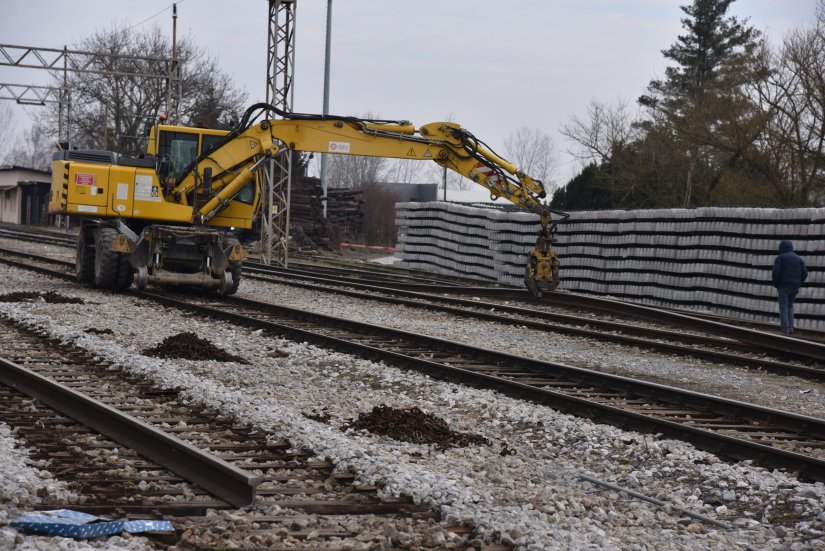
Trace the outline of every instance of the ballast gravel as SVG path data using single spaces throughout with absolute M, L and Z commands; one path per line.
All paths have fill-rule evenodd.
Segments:
M 316 454 L 331 459 L 339 469 L 353 468 L 364 483 L 383 484 L 386 495 L 407 494 L 416 501 L 435 505 L 451 520 L 474 522 L 480 535 L 489 541 L 512 542 L 525 549 L 825 549 L 825 485 L 804 483 L 789 474 L 757 468 L 745 462 L 730 465 L 689 445 L 600 425 L 487 391 L 462 387 L 344 354 L 189 315 L 132 298 L 98 292 L 12 268 L 0 267 L 7 290 L 54 291 L 84 299 L 86 304 L 2 303 L 0 313 L 91 351 L 118 366 L 156 380 L 160 386 L 184 388 L 188 401 L 219 408 Z M 461 332 L 486 341 L 487 346 L 527 353 L 530 344 L 540 346 L 533 331 L 528 338 L 518 328 L 489 324 L 398 308 L 374 308 L 368 303 L 286 288 L 281 292 L 244 280 L 243 296 L 259 296 L 311 310 L 336 306 L 348 318 L 371 317 L 371 323 L 391 325 L 406 317 L 408 329 L 416 330 L 426 317 L 440 322 L 429 329 L 448 339 Z M 487 437 L 492 445 L 438 450 L 431 446 L 408 444 L 363 432 L 339 431 L 350 420 L 382 403 L 392 407 L 415 407 L 449 421 L 451 429 Z M 243 364 L 143 357 L 139 352 L 181 331 L 191 331 L 250 363 Z M 581 361 L 628 363 L 649 357 L 648 353 L 593 343 L 589 348 L 565 343 L 565 353 L 572 357 L 581 349 Z M 578 475 L 589 475 L 674 504 L 661 508 L 580 480 Z M 679 514 L 678 507 L 728 522 L 730 528 L 720 528 Z M 699 362 L 673 358 L 674 368 L 699 372 Z M 323 409 L 329 420 L 323 423 L 304 416 Z M 542 338 L 552 346 L 562 338 L 544 334 Z M 790 392 L 791 385 L 776 385 L 775 393 Z
M 32 461 L 26 452 L 26 446 L 16 439 L 14 432 L 8 425 L 0 423 L 0 494 L 0 550 L 55 550 L 68 551 L 107 548 L 129 549 L 135 551 L 151 550 L 152 546 L 143 538 L 118 536 L 95 542 L 76 541 L 70 538 L 26 535 L 8 526 L 9 522 L 31 511 L 32 506 L 44 504 L 46 497 L 53 502 L 68 502 L 74 494 L 65 484 L 53 478 L 45 463 Z

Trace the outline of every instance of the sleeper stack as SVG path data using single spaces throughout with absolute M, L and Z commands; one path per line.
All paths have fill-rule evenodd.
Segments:
M 776 293 L 771 284 L 771 268 L 781 239 L 790 239 L 808 266 L 809 277 L 796 302 L 797 327 L 825 330 L 825 208 L 776 209 L 758 208 L 704 208 L 631 211 L 587 211 L 571 213 L 570 218 L 559 224 L 555 246 L 561 260 L 561 290 L 578 291 L 664 305 L 708 310 L 718 314 L 758 321 L 773 321 L 776 316 Z M 522 285 L 525 264 L 538 232 L 538 215 L 509 211 L 493 205 L 465 205 L 440 202 L 397 204 L 401 266 L 446 274 L 474 277 L 511 285 Z

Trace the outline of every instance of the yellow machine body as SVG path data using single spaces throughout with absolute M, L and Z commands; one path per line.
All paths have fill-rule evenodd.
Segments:
M 152 128 L 147 146 L 147 157 L 168 158 L 168 172 L 163 176 L 159 175 L 154 162 L 149 166 L 129 166 L 133 164 L 143 164 L 140 159 L 124 159 L 110 154 L 111 162 L 84 162 L 82 153 L 73 158 L 72 152 L 65 152 L 69 160 L 59 159 L 53 160 L 52 172 L 53 176 L 49 211 L 54 214 L 65 214 L 90 218 L 115 218 L 167 224 L 191 224 L 193 220 L 193 207 L 186 198 L 182 201 L 170 197 L 169 191 L 174 187 L 176 178 L 213 142 L 227 135 L 226 131 L 163 125 L 157 125 Z M 220 213 L 207 222 L 207 226 L 250 229 L 260 205 L 261 196 L 259 178 L 252 178 L 245 193 L 229 203 Z M 102 159 L 107 152 L 100 152 Z
M 543 184 L 524 173 L 454 122 L 436 122 L 417 127 L 407 122 L 285 113 L 269 105 L 257 103 L 248 109 L 239 125 L 232 132 L 157 124 L 150 129 L 145 157 L 135 159 L 104 151 L 63 151 L 55 153 L 50 212 L 85 218 L 77 251 L 78 278 L 102 287 L 121 288 L 130 285 L 131 270 L 136 272 L 139 288 L 149 284 L 194 284 L 231 293 L 236 291 L 243 251 L 236 239 L 228 237 L 221 228 L 251 228 L 262 203 L 260 169 L 265 159 L 295 151 L 432 161 L 466 177 L 489 190 L 492 198 L 502 197 L 541 216 L 541 231 L 524 276 L 528 288 L 537 295 L 558 285 L 558 260 L 552 249 L 551 211 L 540 202 L 545 196 Z M 283 118 L 253 122 L 253 114 L 259 110 L 274 112 Z

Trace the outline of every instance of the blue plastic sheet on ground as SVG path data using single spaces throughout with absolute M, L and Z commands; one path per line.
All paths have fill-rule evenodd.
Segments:
M 174 531 L 170 521 L 160 520 L 107 520 L 97 516 L 77 511 L 62 509 L 51 511 L 46 511 L 36 514 L 26 515 L 10 523 L 12 527 L 23 529 L 45 534 L 76 538 L 91 538 L 118 534 L 123 532 L 136 533 L 151 531 Z

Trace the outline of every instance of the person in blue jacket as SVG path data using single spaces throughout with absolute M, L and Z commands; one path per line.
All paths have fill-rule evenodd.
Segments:
M 786 334 L 792 334 L 794 323 L 793 302 L 802 284 L 808 276 L 804 260 L 793 251 L 791 240 L 782 240 L 779 246 L 779 253 L 774 261 L 772 278 L 774 287 L 778 289 L 779 312 L 781 331 Z

